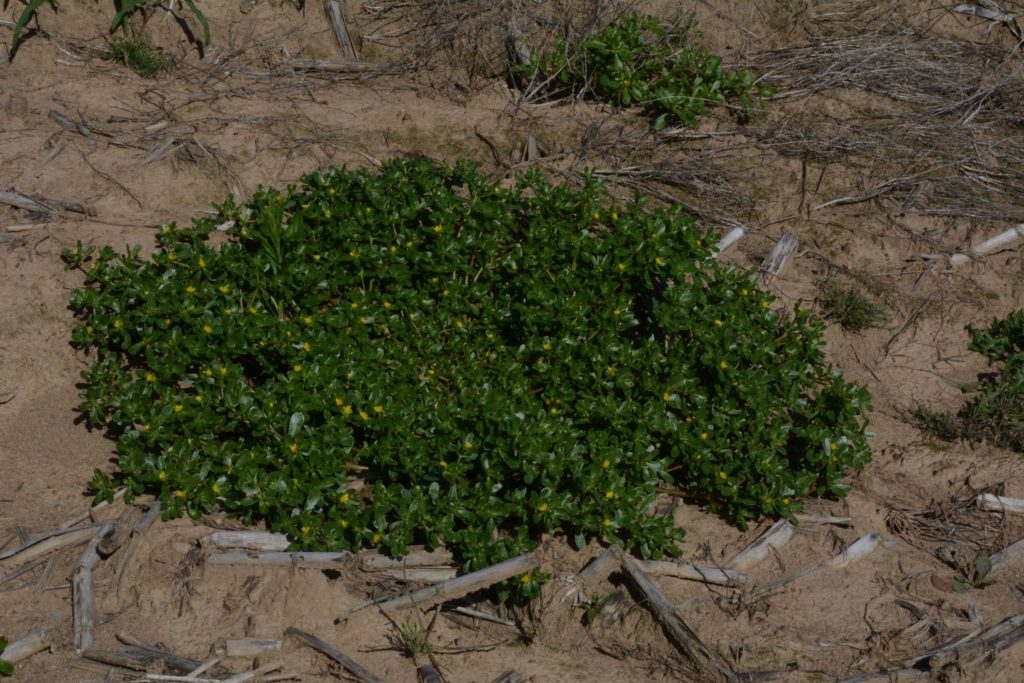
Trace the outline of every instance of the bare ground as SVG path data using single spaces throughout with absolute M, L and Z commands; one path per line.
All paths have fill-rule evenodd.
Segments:
M 320 8 L 264 3 L 205 7 L 214 39 L 200 59 L 176 22 L 154 15 L 144 33 L 178 61 L 171 71 L 151 81 L 98 57 L 109 20 L 91 4 L 40 10 L 39 28 L 0 71 L 0 189 L 84 204 L 89 216 L 62 210 L 35 224 L 25 211 L 0 204 L 0 531 L 8 549 L 18 544 L 17 531 L 44 532 L 89 508 L 84 486 L 96 467 L 112 472 L 112 443 L 85 428 L 75 412 L 80 372 L 89 360 L 69 348 L 68 296 L 81 277 L 62 268 L 59 250 L 74 243 L 148 246 L 161 222 L 187 223 L 231 192 L 241 199 L 261 185 L 286 185 L 312 169 L 333 164 L 360 168 L 402 153 L 478 160 L 497 177 L 534 164 L 570 180 L 586 166 L 605 170 L 615 192 L 630 193 L 635 186 L 684 203 L 721 230 L 742 223 L 749 233 L 725 258 L 755 268 L 785 229 L 800 239 L 794 258 L 770 286 L 787 306 L 799 300 L 815 307 L 823 278 L 860 286 L 885 304 L 881 326 L 854 335 L 831 323 L 827 335 L 830 360 L 875 396 L 873 459 L 844 502 L 808 500 L 808 513 L 849 517 L 847 526 L 805 524 L 787 547 L 753 569 L 742 589 L 664 578 L 657 581 L 687 621 L 737 671 L 769 671 L 788 681 L 834 680 L 857 673 L 899 668 L 914 655 L 1022 612 L 1023 570 L 1009 567 L 988 587 L 959 595 L 950 589 L 957 570 L 1021 537 L 1024 522 L 973 508 L 980 490 L 1024 498 L 1024 469 L 1018 456 L 986 446 L 944 442 L 916 428 L 906 414 L 917 404 L 954 409 L 986 363 L 967 349 L 967 324 L 983 324 L 1024 306 L 1024 265 L 1018 247 L 951 269 L 944 257 L 1024 220 L 1021 53 L 1007 27 L 917 2 L 682 2 L 696 13 L 704 45 L 738 64 L 750 64 L 781 92 L 763 115 L 746 125 L 721 112 L 694 130 L 654 138 L 636 118 L 584 103 L 524 104 L 502 78 L 500 39 L 468 33 L 474 22 L 417 52 L 417 67 L 370 75 L 290 71 L 288 60 L 336 58 L 341 55 Z M 369 608 L 335 626 L 334 617 L 394 584 L 356 569 L 219 567 L 207 564 L 198 540 L 229 520 L 160 522 L 98 566 L 96 648 L 118 649 L 117 634 L 126 633 L 202 661 L 231 637 L 281 638 L 288 625 L 317 633 L 387 681 L 415 680 L 416 664 L 392 645 L 400 627 Z M 584 611 L 563 598 L 575 576 L 600 549 L 577 554 L 553 538 L 543 549 L 544 569 L 554 576 L 537 605 L 509 615 L 511 626 L 449 615 L 439 617 L 430 636 L 447 681 L 490 681 L 511 668 L 533 681 L 707 680 L 677 651 L 617 574 L 595 588 L 592 598 L 623 590 L 623 604 L 584 626 Z M 13 641 L 39 625 L 52 629 L 54 650 L 18 663 L 15 681 L 102 681 L 108 669 L 77 658 L 72 648 L 70 573 L 79 552 L 67 548 L 0 587 L 0 631 Z M 692 506 L 681 507 L 686 561 L 722 565 L 772 522 L 742 532 Z M 366 59 L 396 60 L 424 31 L 378 41 L 391 18 L 378 5 L 349 3 L 345 9 Z M 927 679 L 1021 681 L 1024 651 L 1010 648 L 973 667 L 957 661 Z M 871 531 L 882 534 L 882 547 L 856 563 L 810 574 L 763 596 L 758 591 L 789 572 L 831 556 Z M 324 657 L 286 637 L 283 650 L 269 656 L 302 681 L 333 680 L 337 674 Z M 543 143 L 541 159 L 524 160 L 521 152 L 530 133 Z M 252 657 L 221 662 L 237 672 L 252 665 Z M 577 1 L 566 10 L 585 18 L 590 4 Z M 679 3 L 651 2 L 648 9 L 667 12 Z M 21 565 L 0 560 L 0 578 Z M 11 24 L 2 23 L 0 41 L 10 43 Z M 111 680 L 130 680 L 143 674 L 119 672 Z M 96 516 L 118 515 L 118 504 Z

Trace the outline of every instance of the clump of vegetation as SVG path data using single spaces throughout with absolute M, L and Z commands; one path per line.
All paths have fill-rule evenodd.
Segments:
M 922 427 L 947 440 L 961 438 L 976 442 L 984 439 L 995 445 L 1024 453 L 1024 310 L 1020 310 L 986 328 L 967 327 L 972 339 L 968 349 L 984 354 L 996 369 L 994 373 L 984 376 L 979 383 L 976 395 L 955 414 L 918 407 L 913 413 Z
M 0 677 L 6 677 L 13 674 L 14 668 L 12 664 L 4 660 L 0 659 Z M 8 644 L 8 641 L 2 636 L 0 636 L 0 653 L 2 655 Z
M 149 44 L 140 38 L 119 38 L 109 41 L 107 57 L 111 60 L 126 66 L 139 75 L 150 79 L 169 66 L 169 59 L 155 52 Z
M 408 158 L 387 163 L 378 172 L 316 171 L 284 192 L 265 187 L 241 207 L 230 200 L 189 228 L 164 227 L 152 256 L 80 247 L 64 252 L 67 263 L 88 273 L 70 303 L 80 318 L 72 343 L 96 351 L 80 407 L 93 425 L 105 426 L 117 440 L 120 481 L 130 498 L 146 490 L 160 495 L 168 515 L 202 515 L 218 506 L 247 521 L 262 518 L 301 548 L 358 549 L 374 545 L 400 556 L 410 543 L 445 544 L 472 570 L 533 549 L 544 534 L 562 533 L 581 547 L 594 538 L 624 546 L 645 557 L 677 552 L 672 521 L 648 514 L 657 490 L 693 498 L 738 524 L 765 516 L 791 515 L 805 494 L 845 495 L 842 477 L 870 459 L 864 429 L 870 398 L 864 388 L 846 381 L 824 361 L 821 321 L 801 309 L 780 316 L 752 273 L 720 265 L 711 255 L 715 239 L 677 209 L 649 209 L 641 197 L 617 205 L 595 180 L 578 188 L 552 185 L 536 170 L 519 175 L 507 189 L 486 180 L 468 161 L 451 167 Z M 111 498 L 115 482 L 98 470 L 91 485 L 101 498 Z M 230 228 L 231 242 L 214 247 L 207 240 L 218 227 Z M 539 584 L 528 575 L 516 583 L 528 594 Z
M 820 286 L 822 295 L 820 302 L 827 317 L 835 321 L 845 329 L 851 331 L 860 331 L 875 326 L 884 319 L 884 312 L 881 306 L 855 287 L 844 287 L 832 281 L 825 281 Z
M 162 4 L 160 0 L 118 0 L 114 3 L 116 11 L 110 27 L 110 34 L 120 29 L 126 30 L 129 18 L 138 13 L 145 15 L 155 9 L 161 8 Z M 11 50 L 12 55 L 18 46 L 22 32 L 43 5 L 49 3 L 56 7 L 56 3 L 51 0 L 26 0 L 24 9 L 15 24 L 12 37 Z M 210 29 L 208 21 L 192 0 L 182 0 L 182 4 L 189 9 L 200 23 L 204 32 L 204 44 L 210 44 Z M 5 0 L 4 9 L 9 3 Z
M 732 71 L 722 67 L 722 58 L 702 51 L 691 42 L 694 36 L 692 19 L 681 19 L 666 25 L 656 17 L 633 14 L 619 18 L 600 31 L 589 36 L 577 45 L 571 45 L 564 39 L 556 40 L 554 49 L 539 55 L 533 54 L 525 70 L 533 79 L 549 79 L 556 91 L 567 92 L 624 107 L 639 106 L 658 130 L 669 124 L 695 125 L 710 105 L 734 101 L 742 117 L 752 117 L 757 102 L 773 94 L 771 90 L 756 84 L 752 73 L 746 69 Z

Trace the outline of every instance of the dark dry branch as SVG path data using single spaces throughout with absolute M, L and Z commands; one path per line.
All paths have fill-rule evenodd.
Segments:
M 915 547 L 925 550 L 957 571 L 963 576 L 971 577 L 974 572 L 974 562 L 979 556 L 992 554 L 1007 544 L 1001 525 L 1001 520 L 976 506 L 976 491 L 963 491 L 951 500 L 936 502 L 926 507 L 897 509 L 892 510 L 886 518 L 887 528 L 902 540 Z

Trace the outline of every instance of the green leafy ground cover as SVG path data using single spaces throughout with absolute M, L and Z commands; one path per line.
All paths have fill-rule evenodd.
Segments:
M 670 124 L 695 125 L 710 105 L 731 103 L 742 116 L 751 117 L 758 101 L 774 94 L 771 90 L 756 84 L 753 74 L 747 69 L 731 70 L 722 67 L 722 57 L 701 51 L 692 41 L 696 33 L 690 20 L 684 18 L 668 24 L 655 17 L 634 14 L 621 16 L 602 30 L 574 45 L 563 39 L 556 40 L 553 50 L 531 56 L 531 62 L 524 70 L 534 79 L 549 78 L 549 89 L 565 91 L 622 107 L 639 106 L 658 129 Z
M 66 261 L 87 273 L 85 286 L 73 294 L 74 344 L 96 351 L 80 409 L 117 439 L 119 473 L 131 497 L 148 490 L 160 495 L 168 515 L 200 515 L 218 506 L 247 521 L 262 519 L 306 549 L 355 549 L 373 546 L 401 555 L 410 543 L 445 544 L 475 569 L 534 548 L 543 534 L 561 533 L 581 545 L 594 538 L 622 545 L 645 557 L 674 552 L 683 532 L 648 512 L 657 489 L 687 496 L 736 523 L 796 511 L 801 495 L 844 495 L 841 478 L 870 459 L 864 429 L 870 398 L 863 387 L 847 382 L 824 361 L 821 322 L 801 309 L 781 316 L 749 272 L 719 265 L 712 257 L 713 238 L 680 211 L 648 208 L 641 199 L 617 205 L 595 181 L 580 188 L 552 185 L 536 172 L 522 173 L 508 189 L 489 183 L 466 161 L 452 167 L 408 159 L 387 162 L 378 172 L 315 172 L 284 192 L 263 188 L 243 207 L 226 202 L 215 217 L 161 231 L 152 257 L 81 248 L 65 251 Z M 109 499 L 115 481 L 97 470 L 92 487 Z M 229 243 L 210 246 L 216 226 L 231 225 Z
M 996 445 L 1024 453 L 1024 310 L 1019 310 L 985 328 L 967 327 L 972 340 L 968 348 L 987 357 L 995 371 L 984 376 L 976 386 L 976 394 L 956 412 L 936 411 L 920 405 L 912 412 L 919 425 L 947 440 L 964 439 L 975 442 L 985 440 Z

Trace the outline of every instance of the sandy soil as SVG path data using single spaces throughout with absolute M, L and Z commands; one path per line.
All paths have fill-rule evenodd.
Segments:
M 64 210 L 37 223 L 23 210 L 0 203 L 0 537 L 0 552 L 18 545 L 18 533 L 43 533 L 89 508 L 85 486 L 95 468 L 114 471 L 112 442 L 83 425 L 75 410 L 85 357 L 67 345 L 73 321 L 66 302 L 82 277 L 62 268 L 60 250 L 76 243 L 150 248 L 155 228 L 165 222 L 187 223 L 230 193 L 242 198 L 261 185 L 285 185 L 318 166 L 371 166 L 374 160 L 415 152 L 441 159 L 473 158 L 497 176 L 528 165 L 519 153 L 531 133 L 544 143 L 547 157 L 533 163 L 566 176 L 588 165 L 612 169 L 629 161 L 627 152 L 593 143 L 629 135 L 650 139 L 635 118 L 585 103 L 522 104 L 486 56 L 502 53 L 483 37 L 458 34 L 464 63 L 437 47 L 433 64 L 415 72 L 366 76 L 289 72 L 282 66 L 292 59 L 341 57 L 319 4 L 203 3 L 214 38 L 200 59 L 178 23 L 154 14 L 143 33 L 177 62 L 169 72 L 148 80 L 99 57 L 110 19 L 90 2 L 41 8 L 38 27 L 0 71 L 0 189 L 84 204 L 89 215 Z M 959 595 L 950 589 L 956 570 L 1024 535 L 1024 521 L 976 510 L 971 502 L 980 490 L 1024 498 L 1024 466 L 1017 455 L 987 446 L 944 442 L 915 428 L 907 413 L 917 404 L 954 409 L 986 363 L 967 349 L 966 324 L 985 324 L 1024 306 L 1024 265 L 1018 248 L 953 269 L 933 257 L 966 248 L 1011 226 L 997 216 L 918 210 L 881 192 L 867 200 L 816 208 L 840 198 L 868 195 L 886 181 L 885 154 L 796 153 L 765 132 L 920 112 L 879 92 L 872 74 L 771 103 L 765 116 L 744 127 L 724 112 L 709 117 L 696 133 L 655 145 L 656 154 L 701 170 L 700 182 L 661 188 L 726 227 L 741 222 L 749 233 L 725 258 L 755 268 L 785 229 L 800 239 L 796 255 L 770 287 L 788 305 L 800 299 L 817 307 L 823 278 L 862 285 L 886 305 L 885 322 L 859 334 L 830 323 L 827 336 L 830 360 L 875 396 L 873 460 L 844 501 L 808 500 L 808 514 L 849 517 L 845 525 L 804 524 L 789 545 L 753 569 L 742 589 L 661 577 L 659 584 L 701 638 L 738 671 L 779 671 L 775 680 L 819 681 L 890 668 L 942 642 L 1023 612 L 1024 568 L 1007 568 L 991 586 Z M 396 584 L 347 564 L 336 568 L 213 566 L 201 538 L 232 521 L 160 521 L 98 566 L 96 648 L 114 650 L 122 632 L 200 661 L 215 656 L 228 638 L 281 638 L 288 625 L 316 633 L 387 681 L 414 681 L 417 664 L 393 644 L 401 626 L 368 609 L 335 626 L 335 616 Z M 563 598 L 573 578 L 601 549 L 577 553 L 553 538 L 543 547 L 544 569 L 555 577 L 540 601 L 505 625 L 450 615 L 439 617 L 430 636 L 447 681 L 490 681 L 512 668 L 531 681 L 702 680 L 615 574 L 592 590 L 595 597 L 622 590 L 623 606 L 584 626 L 582 610 Z M 703 31 L 702 44 L 736 63 L 767 63 L 766 51 L 872 31 L 953 41 L 967 49 L 1010 55 L 992 70 L 1019 84 L 1000 111 L 1021 111 L 1021 58 L 1006 27 L 917 3 L 861 2 L 687 2 Z M 138 678 L 79 658 L 72 647 L 70 575 L 81 545 L 52 554 L 0 588 L 0 632 L 12 641 L 43 625 L 53 632 L 53 649 L 19 663 L 14 680 L 63 682 Z M 692 506 L 675 511 L 687 530 L 685 559 L 711 565 L 724 563 L 773 522 L 742 532 Z M 809 574 L 764 596 L 756 592 L 790 572 L 833 555 L 872 531 L 882 535 L 881 548 L 857 563 Z M 287 637 L 283 650 L 264 657 L 305 681 L 334 680 L 339 673 L 324 657 Z M 371 38 L 382 27 L 370 4 L 347 3 L 346 13 L 366 59 L 393 60 L 403 49 Z M 1024 648 L 1009 648 L 979 667 L 943 671 L 948 680 L 1013 681 L 1024 679 Z M 983 112 L 965 124 L 1005 141 L 1020 135 L 1022 120 Z M 993 191 L 1006 216 L 1022 214 L 1019 196 Z M 234 672 L 250 669 L 252 657 L 222 660 Z M 0 562 L 0 578 L 22 566 L 14 557 Z M 681 3 L 648 2 L 648 10 L 667 13 Z M 121 514 L 121 502 L 94 514 L 100 520 Z M 1 23 L 0 43 L 9 44 L 12 25 Z M 148 159 L 165 142 L 167 154 Z

